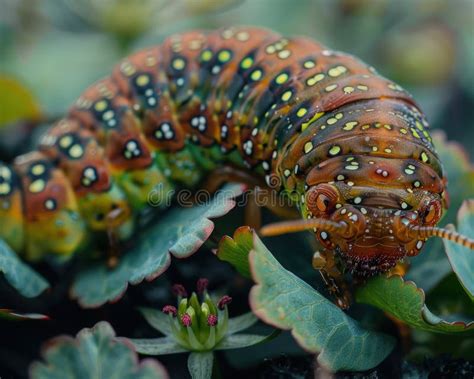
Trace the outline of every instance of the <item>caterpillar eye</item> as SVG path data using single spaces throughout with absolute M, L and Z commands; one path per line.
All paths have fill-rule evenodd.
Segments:
M 425 224 L 430 225 L 434 225 L 439 219 L 441 215 L 441 206 L 439 202 L 440 201 L 432 201 L 424 208 L 423 215 L 423 219 Z
M 316 201 L 316 205 L 318 209 L 322 212 L 326 212 L 327 211 L 330 204 L 330 200 L 327 196 L 323 194 L 319 194 L 317 197 Z
M 309 189 L 306 196 L 307 200 L 307 204 L 309 209 L 312 213 L 317 215 L 326 214 L 334 210 L 336 205 L 339 198 L 339 193 L 336 188 L 330 185 L 326 184 L 320 184 Z

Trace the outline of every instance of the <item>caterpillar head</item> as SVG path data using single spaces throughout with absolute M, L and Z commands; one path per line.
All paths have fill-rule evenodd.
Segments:
M 307 189 L 301 206 L 305 220 L 283 222 L 262 228 L 262 235 L 273 235 L 311 229 L 322 246 L 339 254 L 345 267 L 357 276 L 367 277 L 390 269 L 403 257 L 418 255 L 428 237 L 437 236 L 455 241 L 474 249 L 474 241 L 451 231 L 434 227 L 441 217 L 445 200 L 441 194 L 423 190 L 415 191 L 408 197 L 401 197 L 402 191 L 383 191 L 379 189 L 360 187 L 350 191 L 343 183 L 324 184 L 313 185 Z
M 335 251 L 341 255 L 347 268 L 359 276 L 369 276 L 392 268 L 398 261 L 406 256 L 418 255 L 427 239 L 415 230 L 421 227 L 434 227 L 442 216 L 442 200 L 439 194 L 423 191 L 407 198 L 399 196 L 399 192 L 383 191 L 370 188 L 356 188 L 357 193 L 351 192 L 350 199 L 344 197 L 345 189 L 343 185 L 320 184 L 309 188 L 306 194 L 306 202 L 311 220 L 325 220 L 333 223 L 333 228 L 322 226 L 315 230 L 316 237 L 325 248 Z

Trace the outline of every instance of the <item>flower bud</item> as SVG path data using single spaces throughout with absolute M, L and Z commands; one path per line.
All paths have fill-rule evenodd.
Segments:
M 224 310 L 225 307 L 232 302 L 232 298 L 230 296 L 226 295 L 224 295 L 218 302 L 217 306 L 220 310 Z
M 207 291 L 207 288 L 209 283 L 208 279 L 204 278 L 200 278 L 199 280 L 198 278 L 196 289 L 197 287 L 197 292 L 198 294 L 202 294 Z
M 174 317 L 176 317 L 177 313 L 177 311 L 176 307 L 169 305 L 167 305 L 163 307 L 162 312 L 166 314 L 171 315 Z
M 192 319 L 190 315 L 186 313 L 184 313 L 181 317 L 181 321 L 182 325 L 186 327 L 190 327 L 192 324 Z
M 218 319 L 217 315 L 210 314 L 207 319 L 207 324 L 212 327 L 217 325 L 218 321 Z
M 187 292 L 183 285 L 179 284 L 176 284 L 172 286 L 172 291 L 175 296 L 182 297 L 187 297 Z

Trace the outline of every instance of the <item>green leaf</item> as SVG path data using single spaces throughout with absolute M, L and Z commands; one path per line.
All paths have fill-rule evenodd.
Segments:
M 165 337 L 161 338 L 149 339 L 130 339 L 136 350 L 139 353 L 147 355 L 162 355 L 180 353 L 188 351 L 177 344 L 173 338 Z
M 274 338 L 280 334 L 281 330 L 274 330 L 271 334 L 266 336 L 262 335 L 244 334 L 234 334 L 226 336 L 219 344 L 216 348 L 216 350 L 224 350 L 237 349 L 247 347 L 266 342 Z
M 456 213 L 464 199 L 474 198 L 474 169 L 465 150 L 459 143 L 452 141 L 448 141 L 444 133 L 438 131 L 433 134 L 433 140 L 448 179 L 448 189 L 450 201 L 450 207 L 447 213 L 442 220 L 441 225 L 455 222 L 456 218 Z M 451 268 L 445 253 L 442 241 L 438 238 L 431 238 L 425 246 L 421 254 L 411 259 L 412 266 L 405 278 L 414 281 L 420 287 L 427 291 L 429 291 L 447 275 L 451 272 Z
M 24 296 L 30 298 L 40 295 L 45 289 L 49 288 L 49 283 L 39 274 L 27 265 L 28 264 L 23 263 L 13 250 L 4 241 L 0 239 L 0 272 L 2 272 L 9 283 Z
M 292 330 L 292 334 L 301 346 L 310 352 L 319 353 L 318 363 L 332 371 L 345 370 L 361 371 L 375 367 L 390 353 L 394 346 L 394 340 L 390 337 L 376 332 L 363 329 L 357 322 L 345 314 L 342 310 L 318 293 L 309 285 L 281 266 L 263 244 L 258 237 L 254 235 L 254 247 L 249 256 L 252 273 L 256 284 L 252 289 L 250 295 L 250 302 L 253 312 L 262 320 L 281 329 Z
M 247 226 L 242 226 L 235 231 L 233 237 L 225 236 L 220 240 L 216 254 L 219 259 L 227 262 L 233 265 L 240 274 L 250 279 L 251 276 L 248 259 L 248 255 L 253 246 L 253 243 L 251 229 Z
M 232 318 L 229 319 L 228 322 L 227 334 L 233 334 L 239 332 L 248 328 L 255 324 L 258 320 L 258 319 L 253 313 L 249 312 L 248 313 Z
M 0 318 L 11 320 L 49 320 L 50 318 L 46 315 L 34 313 L 21 313 L 8 309 L 0 309 Z
M 40 107 L 30 91 L 19 82 L 13 78 L 0 75 L 0 127 L 7 124 L 23 120 L 36 121 L 40 119 L 41 115 Z
M 368 281 L 367 284 L 357 290 L 355 299 L 359 302 L 369 304 L 381 309 L 414 328 L 422 330 L 440 333 L 465 333 L 474 334 L 474 322 L 467 323 L 462 321 L 450 322 L 444 320 L 433 314 L 428 308 L 425 303 L 425 296 L 424 291 L 416 286 L 416 284 L 410 281 L 405 281 L 399 276 L 393 276 L 389 278 L 383 276 L 379 276 Z
M 167 373 L 160 363 L 152 359 L 144 360 L 139 365 L 136 353 L 128 340 L 116 338 L 114 330 L 107 322 L 100 322 L 90 329 L 86 328 L 80 331 L 75 338 L 68 336 L 59 336 L 49 341 L 44 347 L 42 354 L 44 362 L 34 362 L 30 368 L 30 378 L 35 379 L 85 378 L 106 379 L 137 379 L 168 378 Z
M 150 308 L 141 307 L 139 310 L 149 324 L 154 328 L 163 334 L 168 335 L 172 334 L 172 331 L 170 325 L 169 315 L 165 314 L 161 311 L 156 309 Z
M 445 240 L 443 241 L 449 261 L 460 282 L 472 300 L 474 301 L 474 251 L 453 242 Z M 467 200 L 462 205 L 458 213 L 458 232 L 470 238 L 474 238 L 474 200 Z
M 212 375 L 213 367 L 214 356 L 212 352 L 194 352 L 189 355 L 187 364 L 188 368 L 190 374 L 193 379 L 210 379 Z
M 98 263 L 80 272 L 73 285 L 71 293 L 83 307 L 97 307 L 109 301 L 115 301 L 122 297 L 129 283 L 134 285 L 146 280 L 151 281 L 163 273 L 169 266 L 171 262 L 171 255 L 177 258 L 186 258 L 196 252 L 208 238 L 214 229 L 214 223 L 210 220 L 224 215 L 234 208 L 235 204 L 234 198 L 243 192 L 243 186 L 237 185 L 229 185 L 208 203 L 190 208 L 177 208 L 167 211 L 160 220 L 146 229 L 138 236 L 136 245 L 121 257 L 118 266 L 114 269 L 108 268 L 105 263 Z

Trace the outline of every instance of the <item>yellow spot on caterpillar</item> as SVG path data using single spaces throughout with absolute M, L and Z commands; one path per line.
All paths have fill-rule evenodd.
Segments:
M 330 118 L 327 120 L 327 124 L 332 125 L 336 123 L 337 121 L 337 119 L 335 118 Z
M 95 109 L 100 112 L 105 110 L 107 107 L 107 102 L 104 100 L 99 100 L 94 106 Z
M 287 49 L 283 50 L 282 50 L 278 52 L 277 56 L 281 59 L 287 59 L 291 54 L 290 50 L 285 50 Z
M 139 75 L 136 80 L 136 83 L 137 85 L 142 87 L 147 85 L 150 81 L 149 77 L 146 75 Z
M 400 129 L 400 133 L 405 134 L 407 134 L 408 133 L 406 129 L 402 128 Z
M 63 148 L 67 148 L 72 144 L 73 140 L 73 139 L 70 135 L 62 137 L 59 141 L 59 146 Z
M 189 44 L 189 48 L 192 50 L 198 50 L 200 49 L 202 45 L 202 41 L 198 40 L 191 40 Z
M 296 114 L 297 116 L 301 118 L 302 117 L 307 114 L 307 109 L 303 107 L 303 108 L 298 109 L 297 113 Z
M 251 57 L 247 57 L 243 59 L 241 63 L 241 68 L 246 69 L 250 68 L 253 64 L 254 61 L 253 60 Z
M 307 79 L 306 83 L 308 86 L 312 86 L 316 84 L 318 82 L 324 79 L 325 75 L 321 73 L 315 75 L 314 76 Z
M 343 113 L 339 112 L 341 113 L 337 113 L 335 116 L 336 119 L 341 120 L 339 119 L 343 118 Z
M 207 62 L 211 60 L 213 55 L 211 51 L 210 50 L 206 50 L 201 53 L 201 60 Z
M 426 163 L 430 160 L 429 159 L 426 153 L 424 152 L 421 153 L 421 158 L 422 162 Z
M 315 67 L 316 65 L 314 61 L 308 60 L 303 63 L 303 67 L 306 69 L 310 69 Z
M 32 193 L 38 193 L 43 191 L 45 187 L 45 182 L 43 179 L 39 179 L 34 181 L 29 185 L 29 191 Z
M 103 114 L 102 119 L 106 121 L 112 119 L 114 116 L 114 112 L 112 110 L 108 110 L 110 111 L 107 111 Z
M 354 87 L 350 86 L 347 86 L 343 88 L 344 93 L 349 94 L 353 92 L 354 92 Z
M 385 152 L 389 154 L 392 153 L 392 150 L 388 148 L 387 148 L 383 150 L 385 151 Z
M 285 169 L 284 171 L 284 175 L 285 177 L 289 177 L 291 173 L 292 172 L 288 169 Z
M 430 137 L 429 133 L 425 130 L 424 129 L 423 134 L 424 136 L 429 139 Z
M 276 77 L 275 82 L 280 85 L 285 83 L 289 78 L 288 74 L 286 73 L 282 73 Z
M 229 39 L 234 36 L 234 30 L 230 29 L 225 29 L 222 33 L 222 37 L 225 39 Z
M 421 131 L 425 130 L 424 129 L 422 124 L 418 121 L 416 121 L 415 124 L 417 128 Z
M 186 62 L 181 58 L 175 58 L 172 63 L 172 67 L 177 70 L 183 70 L 185 68 Z
M 390 83 L 389 82 L 388 87 L 391 89 L 395 91 L 403 91 L 403 88 L 399 85 L 394 83 Z
M 261 79 L 263 75 L 262 71 L 258 69 L 252 72 L 250 76 L 253 81 L 257 81 Z
M 229 50 L 223 50 L 219 52 L 218 56 L 218 60 L 223 63 L 228 62 L 231 58 L 231 54 Z
M 327 86 L 325 89 L 326 92 L 330 92 L 336 89 L 338 86 L 337 84 L 334 84 Z
M 305 143 L 304 148 L 304 153 L 308 153 L 313 149 L 313 145 L 312 141 L 309 141 Z
M 347 170 L 354 171 L 359 169 L 359 166 L 357 165 L 349 165 L 345 166 L 346 171 Z
M 372 151 L 377 152 L 378 151 L 378 147 L 374 146 L 372 147 Z
M 42 164 L 35 164 L 31 169 L 32 174 L 37 176 L 42 175 L 45 171 L 45 166 Z
M 315 113 L 311 119 L 306 122 L 302 124 L 302 131 L 303 131 L 312 123 L 316 120 L 320 118 L 320 117 L 324 115 L 324 112 L 317 112 L 319 113 Z
M 332 156 L 334 156 L 340 153 L 341 149 L 340 146 L 336 145 L 330 148 L 332 149 L 329 150 L 329 154 Z
M 384 123 L 384 128 L 388 130 L 391 130 L 392 129 L 391 125 L 385 124 Z
M 78 144 L 75 144 L 70 148 L 69 153 L 70 157 L 74 158 L 78 158 L 82 156 L 84 151 L 83 150 L 82 146 Z
M 351 121 L 353 122 L 347 122 L 343 128 L 343 130 L 349 131 L 354 129 L 354 127 L 359 123 L 355 121 Z
M 130 76 L 134 74 L 135 74 L 136 71 L 134 67 L 130 62 L 126 61 L 127 62 L 123 62 L 121 66 L 121 70 L 126 76 Z
M 357 88 L 362 91 L 367 91 L 368 89 L 368 87 L 364 85 L 358 85 Z
M 293 91 L 289 90 L 285 92 L 284 92 L 281 97 L 282 101 L 286 101 L 285 102 L 289 100 L 292 96 L 292 92 Z
M 0 186 L 0 195 L 6 195 L 10 193 L 11 189 L 11 187 L 9 183 L 1 183 Z
M 267 46 L 266 50 L 265 50 L 267 54 L 272 54 L 276 52 L 276 50 L 275 46 L 271 45 Z
M 366 124 L 361 127 L 362 130 L 366 130 L 370 128 L 370 125 L 368 124 Z
M 421 138 L 417 131 L 413 128 L 411 128 L 412 135 L 416 138 Z
M 248 40 L 249 40 L 250 36 L 251 35 L 247 32 L 243 31 L 237 33 L 236 38 L 239 41 L 244 42 Z
M 10 180 L 11 178 L 11 170 L 6 167 L 0 167 L 0 177 L 6 180 Z
M 347 71 L 346 67 L 342 66 L 338 66 L 333 68 L 328 71 L 328 75 L 332 77 L 337 77 L 343 74 Z

